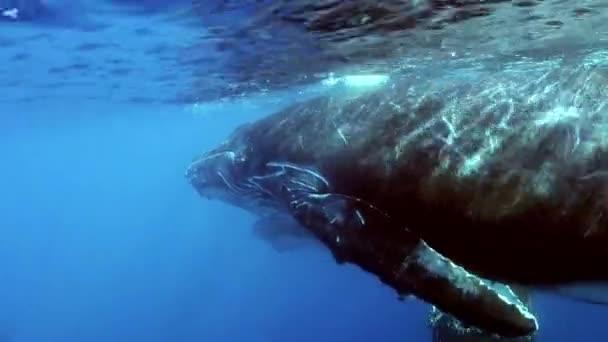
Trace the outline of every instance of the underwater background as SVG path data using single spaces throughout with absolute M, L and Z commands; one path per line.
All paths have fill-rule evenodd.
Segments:
M 0 211 L 0 342 L 224 341 L 432 341 L 428 323 L 429 305 L 414 299 L 398 300 L 393 291 L 353 265 L 336 265 L 329 252 L 312 245 L 280 252 L 252 234 L 253 216 L 239 209 L 201 199 L 184 178 L 184 170 L 195 155 L 221 142 L 239 124 L 262 117 L 296 101 L 321 93 L 324 87 L 287 77 L 284 69 L 274 77 L 256 73 L 271 63 L 258 54 L 232 53 L 209 34 L 213 28 L 239 26 L 254 2 L 217 2 L 239 12 L 212 12 L 210 2 L 172 1 L 0 0 Z M 578 303 L 549 294 L 537 293 L 532 300 L 541 324 L 538 341 L 608 341 L 608 307 Z M 290 50 L 278 39 L 253 52 Z M 251 44 L 251 37 L 234 34 L 232 44 Z M 330 58 L 319 65 L 333 69 L 335 60 Z M 603 36 L 594 42 L 596 51 L 606 40 Z M 410 70 L 418 55 L 407 61 Z M 301 73 L 319 70 L 293 70 Z M 234 88 L 243 89 L 237 97 Z

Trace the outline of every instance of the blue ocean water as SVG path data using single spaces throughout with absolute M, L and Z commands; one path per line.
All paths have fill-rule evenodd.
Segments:
M 175 19 L 191 3 L 154 1 L 40 1 L 45 11 L 35 12 L 28 21 L 4 20 L 0 25 L 0 159 L 0 232 L 0 342 L 245 341 L 431 341 L 427 320 L 429 305 L 416 300 L 398 301 L 394 292 L 354 266 L 337 266 L 328 252 L 313 246 L 280 253 L 251 233 L 253 217 L 239 209 L 201 199 L 182 176 L 192 157 L 222 141 L 238 125 L 275 111 L 300 95 L 289 91 L 275 96 L 197 104 L 184 100 L 182 93 L 201 78 L 181 63 L 190 58 L 188 47 L 198 34 L 191 25 Z M 577 303 L 547 294 L 536 294 L 533 301 L 541 322 L 539 341 L 608 341 L 605 307 Z

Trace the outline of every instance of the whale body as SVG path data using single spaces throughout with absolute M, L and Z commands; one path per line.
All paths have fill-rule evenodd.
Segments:
M 538 79 L 499 75 L 468 82 L 436 84 L 417 80 L 393 80 L 372 93 L 349 99 L 326 96 L 299 103 L 236 130 L 225 143 L 195 159 L 185 174 L 198 193 L 256 212 L 264 207 L 291 215 L 330 249 L 338 262 L 350 262 L 375 275 L 399 293 L 410 293 L 467 323 L 504 336 L 522 336 L 534 333 L 538 327 L 535 319 L 517 297 L 493 289 L 492 282 L 562 291 L 583 300 L 603 302 L 604 285 L 608 277 L 608 126 L 608 116 L 604 107 L 606 72 L 600 68 L 585 66 L 574 68 L 554 68 Z

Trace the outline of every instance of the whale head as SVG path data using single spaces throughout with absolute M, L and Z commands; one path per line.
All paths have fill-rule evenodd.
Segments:
M 259 208 L 258 202 L 255 198 L 260 196 L 259 192 L 248 184 L 247 180 L 250 176 L 247 168 L 248 160 L 244 153 L 231 148 L 228 146 L 222 146 L 205 153 L 190 164 L 186 171 L 185 176 L 191 184 L 202 197 L 213 200 L 218 200 L 250 211 L 257 212 Z
M 246 125 L 238 130 L 224 143 L 204 153 L 193 161 L 188 167 L 185 173 L 185 177 L 201 196 L 208 199 L 220 201 L 245 210 L 257 216 L 262 216 L 284 211 L 286 203 L 281 195 L 281 188 L 286 180 L 290 175 L 279 168 L 268 167 L 269 162 L 265 158 L 264 154 L 256 154 L 247 142 Z

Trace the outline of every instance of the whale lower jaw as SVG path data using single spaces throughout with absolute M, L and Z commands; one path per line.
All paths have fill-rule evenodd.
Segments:
M 577 282 L 566 285 L 541 287 L 536 289 L 542 292 L 547 292 L 571 299 L 575 301 L 592 304 L 603 305 L 608 305 L 608 281 L 599 281 L 597 282 Z

